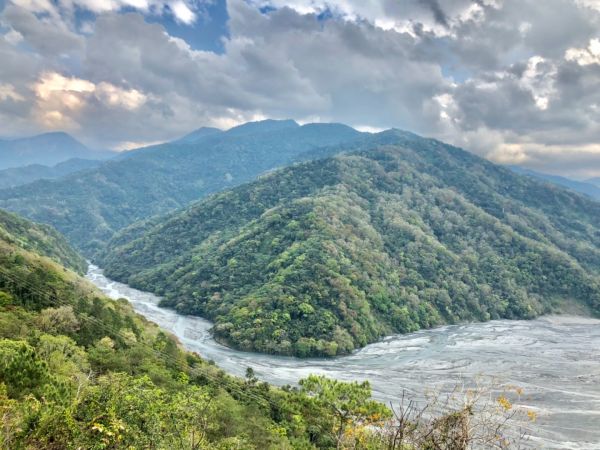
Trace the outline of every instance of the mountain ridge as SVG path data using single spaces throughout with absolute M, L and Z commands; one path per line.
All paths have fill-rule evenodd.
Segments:
M 90 149 L 67 133 L 63 132 L 51 132 L 27 137 L 0 141 L 0 169 L 14 168 L 26 166 L 32 164 L 38 164 L 52 166 L 72 158 L 91 159 L 106 159 L 115 156 L 117 153 L 101 150 L 94 150 Z
M 57 179 L 78 171 L 90 169 L 98 167 L 102 162 L 98 160 L 91 160 L 76 158 L 72 158 L 52 166 L 48 166 L 39 164 L 33 164 L 21 167 L 4 169 L 0 170 L 0 189 L 10 188 L 30 183 L 44 179 Z
M 593 314 L 600 314 L 600 287 L 597 269 L 600 265 L 600 205 L 576 193 L 513 173 L 456 147 L 408 133 L 391 130 L 349 144 L 347 153 L 283 168 L 241 186 L 211 196 L 180 211 L 129 227 L 114 237 L 100 258 L 109 277 L 164 296 L 163 304 L 184 313 L 201 315 L 215 321 L 214 334 L 219 340 L 238 349 L 301 356 L 330 356 L 346 353 L 395 332 L 407 332 L 447 323 L 496 318 L 530 318 L 575 304 Z
M 597 186 L 590 182 L 584 182 L 575 180 L 565 177 L 539 172 L 518 166 L 507 166 L 512 170 L 520 174 L 537 178 L 541 180 L 549 182 L 556 185 L 565 187 L 577 192 L 584 194 L 596 200 L 600 200 L 600 187 Z
M 14 188 L 0 190 L 0 206 L 39 222 L 49 223 L 60 231 L 80 250 L 91 258 L 116 231 L 136 221 L 182 207 L 203 196 L 253 179 L 261 173 L 295 162 L 304 152 L 357 139 L 361 133 L 349 127 L 336 124 L 300 125 L 284 122 L 255 123 L 251 125 L 252 133 L 224 132 L 204 136 L 191 143 L 163 144 L 131 151 L 82 174 L 72 174 L 57 180 L 43 180 Z M 266 127 L 266 131 L 256 131 L 262 126 Z

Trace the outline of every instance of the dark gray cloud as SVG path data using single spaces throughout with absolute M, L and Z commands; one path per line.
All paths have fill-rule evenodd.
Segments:
M 436 22 L 444 27 L 448 27 L 448 21 L 445 14 L 437 0 L 420 0 L 422 4 L 423 4 L 430 9 Z
M 124 14 L 108 9 L 96 19 L 91 33 L 83 35 L 74 28 L 72 17 L 58 7 L 41 13 L 26 7 L 33 2 L 11 2 L 0 13 L 0 116 L 6 134 L 19 134 L 63 127 L 88 143 L 100 146 L 126 146 L 169 139 L 201 125 L 229 126 L 241 121 L 269 117 L 291 117 L 301 120 L 339 121 L 375 129 L 394 126 L 441 138 L 498 161 L 525 164 L 536 168 L 572 174 L 600 175 L 600 49 L 597 56 L 595 39 L 600 39 L 600 9 L 591 0 L 446 0 L 382 0 L 375 2 L 348 0 L 228 0 L 229 36 L 224 41 L 224 54 L 192 50 L 187 43 L 169 35 L 161 25 L 148 23 L 141 12 Z M 333 12 L 334 18 L 322 21 L 317 15 L 326 9 Z M 274 5 L 277 9 L 265 15 L 256 6 Z M 95 1 L 95 7 L 102 9 L 102 0 Z

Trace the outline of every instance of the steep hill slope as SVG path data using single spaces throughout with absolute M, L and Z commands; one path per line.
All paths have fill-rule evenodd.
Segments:
M 60 132 L 53 132 L 30 137 L 10 140 L 0 140 L 0 169 L 20 167 L 32 164 L 38 164 L 51 166 L 56 164 L 73 158 L 90 159 L 106 159 L 116 155 L 113 152 L 92 150 L 87 147 L 66 133 Z
M 367 139 L 347 149 L 359 152 L 301 164 L 277 171 L 254 182 L 207 198 L 181 212 L 135 225 L 115 237 L 102 261 L 109 276 L 164 296 L 164 304 L 181 312 L 205 316 L 214 320 L 216 337 L 240 349 L 296 355 L 332 355 L 345 353 L 394 332 L 406 332 L 445 323 L 498 318 L 529 318 L 540 314 L 567 309 L 600 313 L 600 204 L 572 192 L 515 174 L 459 149 L 410 134 L 391 131 Z
M 0 242 L 9 247 L 17 247 L 21 249 L 47 257 L 81 274 L 85 272 L 87 268 L 87 263 L 66 241 L 63 236 L 56 232 L 52 227 L 45 225 L 32 223 L 14 214 L 0 210 Z
M 0 191 L 0 207 L 14 211 L 36 221 L 51 224 L 67 237 L 73 244 L 88 255 L 93 255 L 115 232 L 135 221 L 178 208 L 206 195 L 253 179 L 261 173 L 297 160 L 301 154 L 321 146 L 335 145 L 355 139 L 362 134 L 346 126 L 334 124 L 312 124 L 301 126 L 292 121 L 267 121 L 244 125 L 222 133 L 209 133 L 189 143 L 172 143 L 139 149 L 120 156 L 117 160 L 107 162 L 97 169 L 70 175 L 59 180 L 43 181 Z
M 108 299 L 85 280 L 47 257 L 62 254 L 64 243 L 52 238 L 39 254 L 37 242 L 45 230 L 22 219 L 2 213 L 0 217 L 0 409 L 2 416 L 0 447 L 4 449 L 73 449 L 140 448 L 221 450 L 226 449 L 335 449 L 336 435 L 336 417 L 327 408 L 327 403 L 297 390 L 282 390 L 260 382 L 250 374 L 245 380 L 228 376 L 214 364 L 181 349 L 175 339 L 135 313 L 127 302 Z M 388 415 L 386 407 L 371 400 L 369 384 L 335 384 L 336 388 L 362 396 L 354 403 L 363 410 L 379 416 L 366 424 L 379 425 Z M 347 427 L 352 431 L 366 425 L 364 420 Z

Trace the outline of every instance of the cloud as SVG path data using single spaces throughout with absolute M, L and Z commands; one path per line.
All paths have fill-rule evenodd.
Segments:
M 554 171 L 564 166 L 570 173 L 600 171 L 595 148 L 600 139 L 600 9 L 594 0 L 456 0 L 378 0 L 228 0 L 228 35 L 223 38 L 223 53 L 194 50 L 183 38 L 171 36 L 155 17 L 170 14 L 184 27 L 193 22 L 206 2 L 182 0 L 13 0 L 0 14 L 0 115 L 7 135 L 64 127 L 92 145 L 125 148 L 137 143 L 168 140 L 202 125 L 226 127 L 248 120 L 270 117 L 343 122 L 371 131 L 396 126 L 460 145 L 498 162 L 519 163 Z M 78 20 L 76 10 L 91 11 L 98 15 Z
M 147 100 L 147 96 L 135 89 L 125 89 L 106 82 L 95 84 L 88 80 L 72 77 L 67 77 L 55 72 L 48 72 L 42 74 L 39 80 L 34 84 L 33 89 L 37 97 L 34 115 L 45 127 L 52 129 L 64 129 L 69 130 L 79 128 L 79 120 L 82 110 L 103 108 L 108 109 L 118 108 L 130 111 L 138 110 Z
M 566 61 L 576 61 L 580 65 L 600 64 L 600 39 L 596 38 L 590 40 L 590 42 L 587 48 L 570 48 L 566 51 L 565 56 Z
M 10 84 L 0 84 L 0 101 L 5 101 L 10 100 L 17 101 L 23 101 L 26 99 L 16 91 L 14 86 Z
M 8 0 L 13 4 L 24 10 L 34 13 L 47 13 L 54 17 L 58 17 L 63 13 L 68 13 L 72 15 L 77 9 L 90 12 L 96 14 L 102 14 L 112 12 L 118 12 L 124 10 L 137 10 L 144 13 L 158 16 L 168 14 L 172 15 L 176 20 L 189 26 L 197 20 L 198 12 L 202 10 L 202 5 L 211 0 L 198 1 L 188 0 L 58 0 L 54 2 L 47 0 Z

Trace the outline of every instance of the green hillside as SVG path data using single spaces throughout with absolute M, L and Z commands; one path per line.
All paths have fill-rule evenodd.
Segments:
M 84 279 L 48 258 L 33 251 L 32 236 L 39 240 L 43 230 L 11 215 L 1 214 L 0 228 L 12 232 L 0 234 L 0 416 L 0 449 L 167 449 L 262 450 L 334 448 L 339 439 L 354 439 L 354 430 L 381 424 L 390 414 L 384 406 L 371 400 L 369 383 L 341 383 L 314 376 L 304 382 L 301 389 L 279 389 L 260 382 L 249 372 L 245 380 L 228 376 L 214 364 L 181 349 L 175 339 L 135 313 L 125 300 L 114 301 L 105 297 Z M 338 431 L 341 426 L 330 404 L 336 394 L 353 402 L 342 428 L 349 431 L 348 438 Z M 43 252 L 51 256 L 63 252 L 62 243 L 57 241 L 57 249 L 50 243 Z M 361 433 L 374 442 L 369 448 L 385 448 L 376 437 Z M 334 397 L 320 398 L 321 386 Z M 55 233 L 44 242 L 53 242 Z
M 318 147 L 335 145 L 355 139 L 362 134 L 349 127 L 337 124 L 311 124 L 300 126 L 292 121 L 270 121 L 242 125 L 225 132 L 214 130 L 189 136 L 180 141 L 131 151 L 94 169 L 69 175 L 58 180 L 42 180 L 26 185 L 0 191 L 0 206 L 36 221 L 52 225 L 69 239 L 71 243 L 88 256 L 93 256 L 115 232 L 136 221 L 182 207 L 208 194 L 252 180 L 261 173 L 296 161 L 304 152 L 313 151 Z
M 561 310 L 600 313 L 600 204 L 572 192 L 515 174 L 460 149 L 406 133 L 389 131 L 346 148 L 356 153 L 296 165 L 262 177 L 258 181 L 212 196 L 184 210 L 134 226 L 114 238 L 102 260 L 108 276 L 164 296 L 164 304 L 180 311 L 213 319 L 217 338 L 239 349 L 304 356 L 343 354 L 394 332 L 408 332 L 441 324 L 502 318 L 528 318 Z
M 16 215 L 2 210 L 0 210 L 0 243 L 4 248 L 4 250 L 11 250 L 15 247 L 47 257 L 81 274 L 87 270 L 87 262 L 76 251 L 72 249 L 65 239 L 50 226 L 39 224 L 35 224 Z

